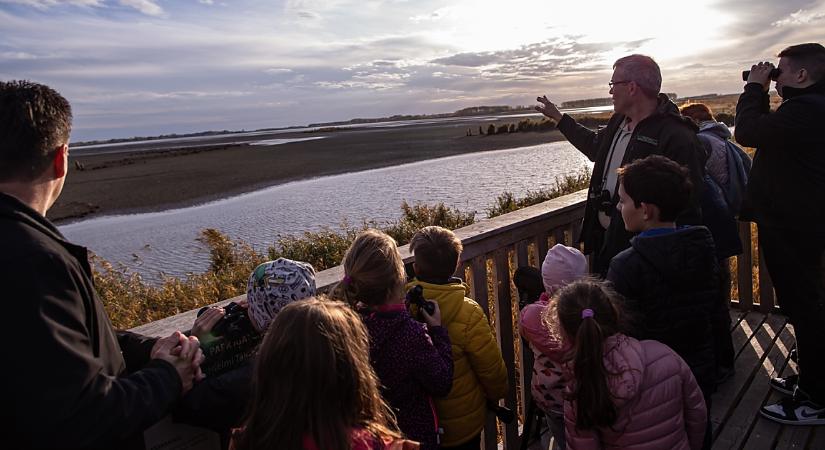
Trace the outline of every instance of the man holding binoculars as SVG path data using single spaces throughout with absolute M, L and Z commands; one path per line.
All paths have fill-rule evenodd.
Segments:
M 780 52 L 778 68 L 767 62 L 759 62 L 745 76 L 747 82 L 737 104 L 735 123 L 735 137 L 739 144 L 756 148 L 747 191 L 740 219 L 757 223 L 759 245 L 763 252 L 767 268 L 773 282 L 779 304 L 794 326 L 797 344 L 799 374 L 770 381 L 772 388 L 791 396 L 776 404 L 763 406 L 760 414 L 774 421 L 794 425 L 825 425 L 825 292 L 825 162 L 825 47 L 817 43 L 807 43 L 788 47 Z M 774 112 L 770 111 L 768 92 L 771 80 L 775 81 L 776 91 L 784 101 Z

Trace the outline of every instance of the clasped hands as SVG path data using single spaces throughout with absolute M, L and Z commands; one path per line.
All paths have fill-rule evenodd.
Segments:
M 180 377 L 182 384 L 182 395 L 191 389 L 195 381 L 200 381 L 205 377 L 199 365 L 204 361 L 204 355 L 200 348 L 200 344 L 198 338 L 194 336 L 187 336 L 179 331 L 175 331 L 172 335 L 157 340 L 152 349 L 150 355 L 151 359 L 158 359 L 163 360 L 171 364 L 175 369 Z

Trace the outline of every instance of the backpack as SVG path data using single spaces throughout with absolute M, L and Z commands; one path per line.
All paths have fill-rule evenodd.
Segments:
M 730 212 L 734 217 L 738 218 L 744 198 L 745 194 L 752 162 L 751 157 L 740 147 L 729 139 L 725 139 L 725 147 L 726 161 L 728 176 L 728 181 L 727 185 L 722 185 L 716 182 L 712 177 L 708 177 L 718 191 L 722 194 Z M 701 135 L 706 133 L 700 132 L 699 137 L 709 138 Z

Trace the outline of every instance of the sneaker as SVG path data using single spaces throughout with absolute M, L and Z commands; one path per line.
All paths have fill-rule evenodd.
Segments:
M 773 378 L 769 381 L 770 387 L 779 392 L 788 395 L 793 395 L 798 382 L 798 375 L 794 374 L 786 377 L 779 377 Z
M 794 362 L 794 363 L 798 363 L 798 356 L 797 349 L 794 345 L 794 348 L 789 352 L 789 356 L 790 360 Z
M 767 405 L 760 408 L 760 414 L 768 419 L 787 425 L 825 425 L 825 407 L 806 400 L 800 400 L 792 398 L 786 398 L 775 404 Z

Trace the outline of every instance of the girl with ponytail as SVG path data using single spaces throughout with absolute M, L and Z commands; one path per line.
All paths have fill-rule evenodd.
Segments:
M 566 367 L 570 373 L 564 409 L 567 448 L 573 450 L 598 448 L 696 450 L 702 448 L 706 422 L 706 409 L 702 394 L 689 368 L 681 358 L 667 346 L 656 341 L 639 341 L 623 334 L 625 323 L 620 297 L 608 286 L 596 280 L 584 279 L 570 284 L 560 290 L 542 317 L 551 334 L 561 341 L 564 347 L 570 349 L 566 357 Z
M 426 325 L 414 320 L 404 303 L 405 268 L 395 240 L 386 234 L 376 230 L 366 230 L 358 235 L 343 259 L 344 278 L 333 290 L 333 296 L 349 303 L 361 316 L 370 336 L 370 361 L 381 383 L 382 393 L 395 413 L 399 428 L 410 439 L 420 442 L 422 450 L 439 449 L 439 427 L 432 397 L 444 397 L 452 387 L 453 372 L 452 349 L 447 330 L 441 324 L 441 314 L 437 303 L 433 302 L 434 309 L 430 315 L 423 308 L 421 312 Z

